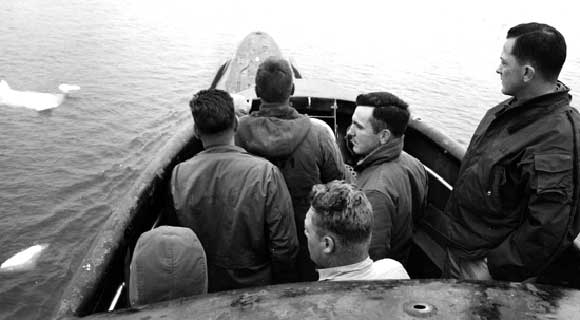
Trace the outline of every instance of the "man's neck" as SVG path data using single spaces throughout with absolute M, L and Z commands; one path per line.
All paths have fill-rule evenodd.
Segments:
M 207 135 L 202 135 L 200 138 L 202 142 L 204 149 L 206 149 L 217 146 L 234 146 L 235 144 L 234 135 L 231 133 L 217 133 L 219 134 Z
M 355 264 L 364 261 L 369 257 L 367 253 L 362 253 L 364 254 L 356 255 L 343 255 L 334 257 L 328 261 L 328 265 L 324 267 L 326 268 L 331 268 L 349 265 Z
M 531 84 L 520 93 L 516 94 L 515 98 L 520 101 L 529 100 L 539 96 L 545 95 L 557 91 L 557 84 L 553 82 L 547 82 L 539 82 Z
M 265 101 L 262 99 L 261 101 L 260 108 L 267 108 L 280 107 L 289 106 L 289 99 L 286 100 L 281 102 L 269 102 Z

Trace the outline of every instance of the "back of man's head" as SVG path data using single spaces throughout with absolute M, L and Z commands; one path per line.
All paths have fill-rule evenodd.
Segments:
M 326 184 L 320 184 L 313 186 L 311 194 L 311 204 L 313 211 L 312 222 L 320 232 L 329 232 L 335 236 L 339 241 L 340 247 L 344 250 L 349 250 L 353 248 L 368 251 L 368 246 L 370 242 L 373 223 L 373 214 L 371 205 L 363 191 L 348 183 L 336 180 Z
M 520 63 L 529 63 L 539 71 L 546 80 L 553 81 L 557 80 L 566 58 L 566 43 L 562 34 L 552 26 L 545 24 L 532 22 L 517 25 L 509 29 L 507 36 L 508 39 L 515 38 L 515 42 L 511 53 L 518 59 Z
M 259 65 L 255 80 L 256 85 L 255 90 L 258 97 L 267 102 L 286 102 L 293 93 L 294 88 L 292 71 L 289 62 L 282 58 L 270 57 Z
M 384 129 L 388 129 L 396 137 L 402 136 L 405 132 L 409 121 L 410 115 L 407 103 L 398 97 L 388 92 L 370 92 L 372 93 L 361 94 L 356 97 L 356 105 L 361 106 L 374 107 L 371 120 L 371 124 L 375 133 L 377 133 Z
M 189 103 L 194 120 L 195 126 L 199 133 L 209 135 L 221 133 L 229 129 L 234 128 L 236 120 L 233 101 L 230 95 L 223 90 L 211 89 L 209 90 L 202 90 L 195 94 Z

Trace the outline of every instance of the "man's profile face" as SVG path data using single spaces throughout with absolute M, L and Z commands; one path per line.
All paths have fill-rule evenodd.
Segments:
M 524 67 L 512 53 L 512 50 L 515 43 L 515 38 L 508 38 L 505 43 L 500 58 L 500 64 L 496 72 L 501 75 L 502 89 L 502 93 L 511 96 L 516 96 L 521 91 L 524 84 L 523 78 L 525 70 Z
M 354 153 L 358 155 L 365 156 L 375 149 L 380 145 L 380 134 L 374 132 L 370 120 L 372 117 L 373 107 L 361 106 L 357 106 L 352 116 L 352 123 L 347 132 L 353 147 L 352 148 Z

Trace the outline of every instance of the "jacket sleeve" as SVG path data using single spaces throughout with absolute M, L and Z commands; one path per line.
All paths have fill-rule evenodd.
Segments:
M 170 186 L 164 195 L 168 199 L 170 200 L 171 206 L 164 206 L 161 213 L 164 219 L 166 224 L 172 226 L 179 226 L 177 211 L 177 192 L 179 192 L 178 183 L 178 171 L 181 165 L 177 164 L 173 169 L 170 181 Z
M 369 249 L 369 255 L 371 259 L 375 261 L 390 257 L 392 228 L 392 214 L 397 211 L 395 205 L 389 196 L 383 193 L 373 190 L 367 190 L 365 193 L 373 209 L 373 216 L 374 220 L 372 234 L 371 243 Z
M 319 126 L 319 144 L 321 149 L 323 162 L 320 169 L 321 171 L 321 179 L 322 183 L 327 183 L 336 180 L 343 180 L 345 177 L 345 170 L 346 170 L 343 158 L 335 138 L 332 131 L 328 125 L 322 121 L 318 122 L 314 122 L 313 125 Z
M 267 187 L 266 220 L 268 234 L 270 255 L 272 264 L 272 273 L 274 283 L 282 283 L 297 281 L 297 274 L 295 261 L 298 251 L 298 243 L 296 227 L 294 217 L 294 212 L 290 195 L 283 177 L 279 170 L 273 165 L 270 170 L 270 176 Z
M 573 205 L 573 183 L 572 156 L 568 154 L 536 154 L 522 170 L 529 178 L 526 188 L 530 189 L 526 212 L 523 216 L 521 225 L 506 238 L 500 245 L 489 252 L 487 257 L 488 267 L 491 275 L 495 280 L 521 281 L 535 276 L 553 260 L 563 249 L 567 231 L 574 215 L 572 211 Z

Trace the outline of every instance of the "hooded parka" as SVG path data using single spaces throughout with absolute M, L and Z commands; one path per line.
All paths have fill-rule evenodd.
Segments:
M 270 103 L 261 106 L 260 110 L 240 119 L 236 139 L 236 144 L 255 154 L 266 158 L 280 168 L 290 192 L 294 209 L 296 226 L 300 248 L 298 263 L 301 280 L 317 280 L 314 265 L 310 260 L 306 239 L 304 233 L 304 220 L 310 205 L 309 195 L 313 185 L 344 179 L 344 165 L 342 157 L 331 129 L 323 121 L 300 114 L 293 108 L 286 104 L 277 104 Z

